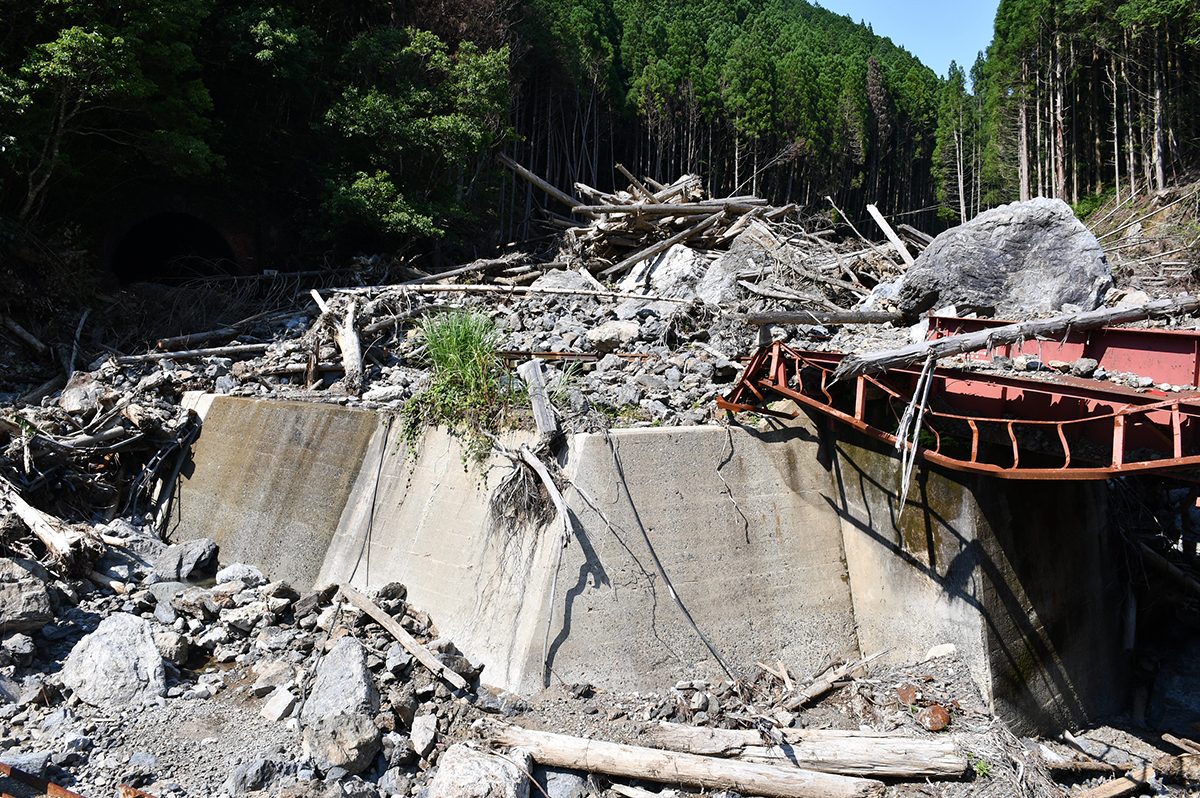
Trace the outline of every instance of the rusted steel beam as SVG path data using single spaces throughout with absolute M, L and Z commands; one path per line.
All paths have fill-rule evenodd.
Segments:
M 930 401 L 921 429 L 927 440 L 918 444 L 918 453 L 927 461 L 957 470 L 1012 479 L 1047 479 L 1070 480 L 1104 479 L 1117 474 L 1172 471 L 1200 467 L 1200 393 L 1166 395 L 1157 391 L 1139 392 L 1119 386 L 1064 376 L 1054 382 L 939 368 L 933 373 Z M 731 392 L 717 401 L 721 409 L 779 415 L 766 406 L 774 399 L 788 399 L 849 426 L 870 437 L 895 446 L 900 412 L 911 400 L 921 372 L 917 367 L 899 367 L 883 375 L 866 375 L 851 383 L 834 383 L 833 375 L 844 356 L 839 353 L 797 351 L 777 341 L 754 355 Z

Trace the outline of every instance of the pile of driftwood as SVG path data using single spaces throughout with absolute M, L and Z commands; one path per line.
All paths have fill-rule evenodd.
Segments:
M 54 401 L 38 405 L 21 405 L 0 411 L 0 472 L 6 476 L 4 501 L 13 504 L 9 488 L 17 487 L 26 500 L 62 519 L 104 522 L 115 517 L 153 513 L 165 503 L 188 446 L 199 429 L 195 415 L 180 405 L 180 373 L 158 368 L 128 387 L 116 388 L 112 378 L 120 367 L 113 361 L 94 372 L 76 372 Z M 66 553 L 51 550 L 57 557 Z
M 522 178 L 568 208 L 575 217 L 588 220 L 580 224 L 552 216 L 551 221 L 564 229 L 563 252 L 572 258 L 581 259 L 589 270 L 603 277 L 618 276 L 676 244 L 682 243 L 703 250 L 725 249 L 753 220 L 778 221 L 797 210 L 795 205 L 773 207 L 766 200 L 752 195 L 706 198 L 700 176 L 687 174 L 668 185 L 650 179 L 640 180 L 620 164 L 614 166 L 629 182 L 629 189 L 607 193 L 581 183 L 575 183 L 575 190 L 582 199 L 563 192 L 503 154 L 500 161 Z

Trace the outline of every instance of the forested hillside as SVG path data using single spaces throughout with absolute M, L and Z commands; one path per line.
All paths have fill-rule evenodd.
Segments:
M 1075 204 L 1095 194 L 1158 191 L 1179 178 L 1195 160 L 1200 143 L 1200 6 L 1192 0 L 1000 0 L 992 46 L 973 69 L 975 96 L 967 95 L 961 69 L 952 68 L 941 105 L 936 158 L 940 198 L 952 217 L 974 215 L 982 208 L 1029 196 L 1059 197 Z
M 279 241 L 280 265 L 300 265 L 356 252 L 441 247 L 460 254 L 536 233 L 540 198 L 497 166 L 493 155 L 503 150 L 562 188 L 580 180 L 605 190 L 615 185 L 615 163 L 663 181 L 696 171 L 714 195 L 755 192 L 774 202 L 828 210 L 827 195 L 856 219 L 867 202 L 932 229 L 936 211 L 951 222 L 1003 201 L 1040 194 L 1076 201 L 1095 192 L 1163 187 L 1192 161 L 1200 128 L 1195 115 L 1200 15 L 1193 0 L 1002 0 L 992 48 L 966 73 L 955 64 L 945 81 L 901 47 L 849 19 L 801 0 L 428 0 L 415 3 L 227 0 L 52 0 L 11 4 L 0 26 L 0 235 L 5 240 L 93 250 L 118 209 L 152 201 L 169 191 L 254 219 L 261 237 Z

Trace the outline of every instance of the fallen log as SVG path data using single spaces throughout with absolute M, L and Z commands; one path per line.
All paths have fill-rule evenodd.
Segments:
M 370 293 L 383 289 L 394 289 L 403 293 L 486 293 L 520 295 L 549 295 L 592 296 L 602 298 L 627 299 L 637 299 L 655 302 L 669 302 L 687 304 L 693 300 L 662 297 L 633 293 L 576 289 L 539 288 L 518 286 L 474 285 L 400 285 L 358 289 L 354 288 L 336 289 L 336 293 L 352 294 L 359 293 Z
M 1200 311 L 1200 295 L 1186 295 L 1175 298 L 1158 300 L 1137 307 L 1094 310 L 1017 323 L 923 342 L 888 351 L 845 357 L 834 373 L 834 381 L 877 373 L 890 369 L 924 362 L 930 357 L 937 359 L 1037 338 L 1060 338 L 1069 332 L 1088 330 L 1111 325 Z
M 648 727 L 646 737 L 654 745 L 675 751 L 802 768 L 843 775 L 897 778 L 959 778 L 967 772 L 969 762 L 952 739 L 917 738 L 878 732 L 780 729 L 785 744 L 779 746 L 763 746 L 763 736 L 756 730 L 729 730 L 661 722 Z
M 655 195 L 622 164 L 616 162 L 615 167 L 622 175 L 628 179 L 632 188 L 646 199 L 652 202 L 656 201 Z
M 600 272 L 600 276 L 604 277 L 626 271 L 638 263 L 656 255 L 714 226 L 725 214 L 725 210 L 719 210 L 697 224 L 650 246 L 626 258 L 615 265 Z
M 503 153 L 498 153 L 497 158 L 501 163 L 527 182 L 543 191 L 549 196 L 570 208 L 576 213 L 587 215 L 591 215 L 592 211 L 586 206 L 581 206 L 577 199 L 557 188 L 532 172 Z
M 793 767 L 783 767 L 722 759 L 530 730 L 484 718 L 476 724 L 485 736 L 498 745 L 527 750 L 536 762 L 544 766 L 568 768 L 592 773 L 672 784 L 690 784 L 776 798 L 869 798 L 883 795 L 885 788 L 881 781 L 825 773 Z
M 258 354 L 267 351 L 270 345 L 266 343 L 256 343 L 230 346 L 165 352 L 153 352 L 141 355 L 122 356 L 115 359 L 119 365 L 132 365 L 149 362 L 154 362 L 162 359 L 185 360 L 192 360 L 210 356 L 221 357 L 236 355 Z
M 512 253 L 498 258 L 477 260 L 467 265 L 436 274 L 431 274 L 401 283 L 403 285 L 417 285 L 437 282 L 442 280 L 483 271 L 504 266 L 510 266 L 521 259 L 520 253 Z
M 867 204 L 866 209 L 885 235 L 893 248 L 900 256 L 907 266 L 911 266 L 916 262 L 902 241 L 883 215 L 874 204 Z
M 1168 733 L 1165 733 L 1160 736 L 1162 740 L 1178 748 L 1186 753 L 1200 755 L 1200 744 L 1188 739 L 1177 737 Z
M 0 315 L 0 323 L 16 336 L 39 356 L 46 356 L 50 351 L 49 347 L 12 318 L 6 315 Z
M 160 339 L 156 342 L 156 348 L 160 350 L 167 350 L 178 347 L 187 349 L 194 348 L 199 344 L 222 338 L 231 338 L 237 335 L 245 328 L 254 323 L 272 316 L 279 318 L 289 316 L 290 312 L 277 312 L 268 310 L 256 314 L 223 327 L 205 332 L 195 333 Z
M 638 203 L 623 205 L 577 205 L 572 210 L 578 213 L 587 212 L 609 214 L 637 214 L 653 216 L 707 215 L 719 211 L 746 213 L 765 206 L 765 202 L 749 202 L 745 200 L 709 201 L 680 204 Z
M 553 408 L 546 393 L 546 389 L 541 359 L 534 358 L 520 365 L 517 370 L 527 388 L 536 427 L 540 435 L 553 437 L 558 434 L 559 430 L 558 422 Z
M 464 678 L 435 658 L 431 652 L 404 629 L 402 625 L 385 612 L 365 595 L 348 584 L 342 583 L 338 589 L 348 601 L 370 617 L 396 639 L 412 656 L 433 673 L 458 690 L 466 689 L 467 684 Z
M 17 516 L 43 544 L 52 555 L 61 561 L 69 561 L 77 552 L 82 535 L 68 533 L 64 528 L 62 522 L 52 518 L 33 507 L 20 496 L 15 486 L 5 478 L 0 477 L 0 499 L 9 505 Z
M 850 311 L 829 312 L 825 311 L 791 311 L 750 313 L 745 316 L 745 323 L 752 326 L 773 325 L 853 324 L 900 324 L 903 320 L 902 314 L 879 311 Z
M 1119 778 L 1113 779 L 1098 786 L 1077 794 L 1074 798 L 1118 798 L 1135 793 L 1156 777 L 1154 767 L 1146 766 L 1146 767 L 1133 771 Z

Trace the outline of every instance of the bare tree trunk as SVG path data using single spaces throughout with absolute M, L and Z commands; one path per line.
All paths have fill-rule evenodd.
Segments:
M 1052 101 L 1054 105 L 1054 157 L 1053 162 L 1055 181 L 1055 196 L 1059 198 L 1065 198 L 1067 193 L 1066 188 L 1065 162 L 1066 158 L 1064 139 L 1064 88 L 1063 65 L 1061 51 L 1061 34 L 1056 34 L 1054 53 L 1055 72 L 1054 77 L 1055 83 Z
M 1157 191 L 1162 191 L 1165 187 L 1164 162 L 1164 126 L 1163 89 L 1163 79 L 1161 63 L 1161 39 L 1156 37 L 1155 42 L 1153 69 L 1153 122 L 1154 126 L 1153 147 L 1153 159 L 1155 186 Z
M 1025 201 L 1031 199 L 1030 178 L 1027 102 L 1024 93 L 1027 82 L 1027 65 L 1022 64 L 1022 94 L 1018 108 L 1018 163 L 1020 200 Z
M 965 223 L 968 221 L 964 185 L 963 136 L 961 114 L 960 112 L 959 128 L 955 132 L 956 160 L 957 180 L 959 199 L 960 222 Z
M 1116 68 L 1115 63 L 1110 66 L 1109 74 L 1112 90 L 1112 123 L 1114 158 L 1115 201 L 1119 206 L 1121 199 L 1121 159 L 1119 129 L 1119 117 L 1118 86 Z

